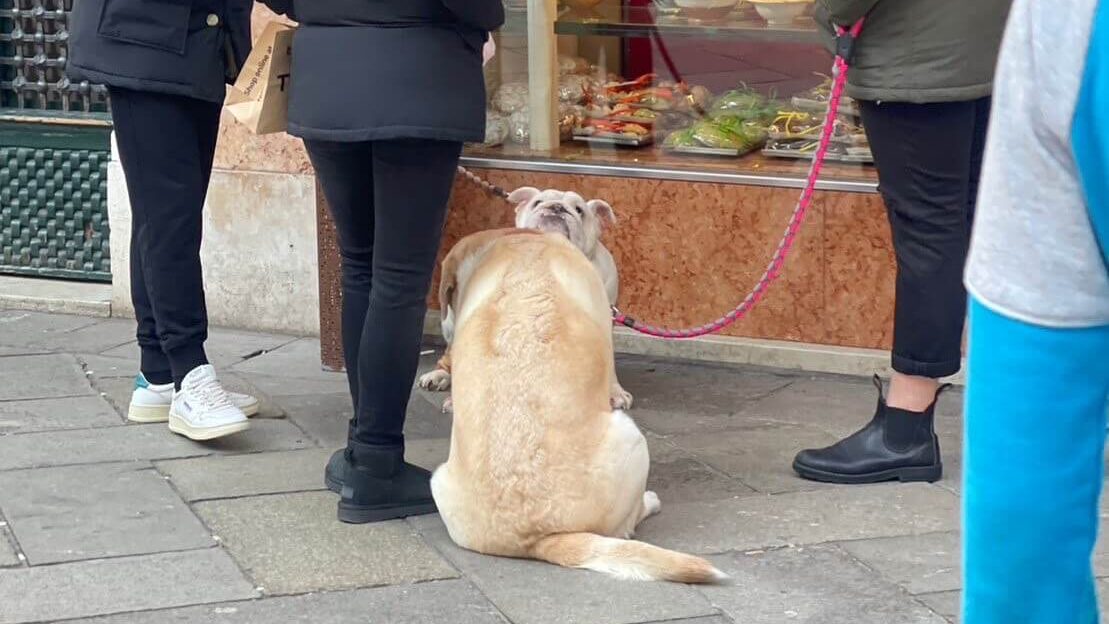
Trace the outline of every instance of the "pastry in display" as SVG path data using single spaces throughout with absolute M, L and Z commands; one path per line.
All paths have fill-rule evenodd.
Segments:
M 721 95 L 714 100 L 708 112 L 711 118 L 732 117 L 753 121 L 758 121 L 765 125 L 774 119 L 778 111 L 778 105 L 760 93 L 744 85 L 740 86 Z
M 560 75 L 573 74 L 587 74 L 591 73 L 592 68 L 589 62 L 585 59 L 581 57 L 575 57 L 567 55 L 560 55 L 558 59 Z
M 529 101 L 529 90 L 527 82 L 510 82 L 501 85 L 495 92 L 492 99 L 492 104 L 495 109 L 506 114 L 511 114 L 526 109 Z
M 495 147 L 503 144 L 508 137 L 509 133 L 509 122 L 506 116 L 496 111 L 491 110 L 487 110 L 486 117 L 486 127 L 485 138 L 483 145 L 487 147 Z
M 685 151 L 695 153 L 719 153 L 725 155 L 738 156 L 761 147 L 767 138 L 766 128 L 757 122 L 736 117 L 721 116 L 698 121 L 688 128 L 671 132 L 664 141 L 664 147 L 676 151 Z
M 590 100 L 599 89 L 597 81 L 592 76 L 577 74 L 571 74 L 560 77 L 558 87 L 558 97 L 560 102 L 579 104 Z

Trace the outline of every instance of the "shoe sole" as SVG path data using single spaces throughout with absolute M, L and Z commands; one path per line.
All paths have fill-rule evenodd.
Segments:
M 363 524 L 436 513 L 437 509 L 435 502 L 400 506 L 360 506 L 345 504 L 341 501 L 338 506 L 338 519 L 342 522 L 352 524 Z
M 897 468 L 862 474 L 847 474 L 833 473 L 810 468 L 796 462 L 792 463 L 794 471 L 802 478 L 813 481 L 836 484 L 865 484 L 897 481 L 905 483 L 914 482 L 924 482 L 933 483 L 942 479 L 943 469 L 942 463 L 930 466 L 901 468 Z
M 146 406 L 138 405 L 131 403 L 128 408 L 127 419 L 132 422 L 145 424 L 167 422 L 170 417 L 170 406 Z M 258 414 L 260 409 L 260 402 L 257 401 L 244 407 L 240 408 L 247 417 L 252 417 Z
M 168 419 L 168 427 L 170 431 L 195 441 L 207 441 L 232 435 L 249 429 L 250 423 L 245 421 L 213 427 L 200 428 L 189 425 L 185 420 L 170 412 Z

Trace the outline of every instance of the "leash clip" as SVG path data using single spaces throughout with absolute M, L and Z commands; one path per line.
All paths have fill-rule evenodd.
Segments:
M 841 27 L 837 29 L 837 34 L 835 42 L 835 54 L 846 63 L 850 65 L 852 63 L 857 37 L 849 31 Z
M 837 25 L 835 28 L 836 39 L 835 40 L 835 53 L 837 57 L 843 60 L 845 64 L 850 65 L 852 64 L 857 40 L 865 20 L 864 16 L 849 28 Z

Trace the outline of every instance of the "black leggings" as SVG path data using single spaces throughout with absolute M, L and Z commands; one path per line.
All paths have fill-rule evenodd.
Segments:
M 355 414 L 348 445 L 357 454 L 359 446 L 388 447 L 404 446 L 403 429 L 409 399 L 418 364 L 427 297 L 441 240 L 447 206 L 461 150 L 461 143 L 423 140 L 400 140 L 361 142 L 304 141 L 336 223 L 342 262 L 342 330 L 345 362 Z
M 937 378 L 957 373 L 961 365 L 961 345 L 966 312 L 966 296 L 963 280 L 991 102 L 988 97 L 973 101 L 925 104 L 860 102 L 862 116 L 878 171 L 881 192 L 887 208 L 897 262 L 896 295 L 892 368 L 904 374 Z

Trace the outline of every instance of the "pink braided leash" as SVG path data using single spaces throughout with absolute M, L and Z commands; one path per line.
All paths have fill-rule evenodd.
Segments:
M 734 308 L 723 316 L 707 324 L 690 328 L 676 329 L 652 325 L 636 320 L 613 306 L 614 323 L 623 325 L 639 333 L 663 339 L 689 339 L 716 333 L 731 325 L 747 315 L 763 298 L 771 285 L 781 274 L 786 260 L 793 248 L 805 218 L 811 205 L 816 185 L 824 164 L 845 86 L 854 42 L 862 30 L 864 19 L 860 19 L 849 29 L 837 28 L 837 48 L 833 66 L 833 84 L 825 120 L 817 149 L 808 172 L 806 184 L 791 215 L 784 233 L 766 269 L 749 294 Z
M 662 339 L 689 339 L 716 333 L 745 317 L 764 297 L 772 283 L 780 277 L 786 260 L 793 248 L 812 201 L 816 185 L 824 164 L 845 86 L 854 44 L 862 29 L 865 18 L 858 20 L 849 30 L 836 26 L 837 41 L 836 54 L 833 65 L 833 83 L 826 115 L 819 142 L 807 175 L 806 183 L 791 215 L 784 233 L 768 265 L 754 287 L 738 305 L 726 314 L 707 324 L 690 328 L 676 329 L 651 325 L 637 320 L 613 307 L 613 320 L 615 324 L 623 325 L 639 333 Z M 506 198 L 508 194 L 502 189 L 485 181 L 460 166 L 458 172 L 495 195 Z

